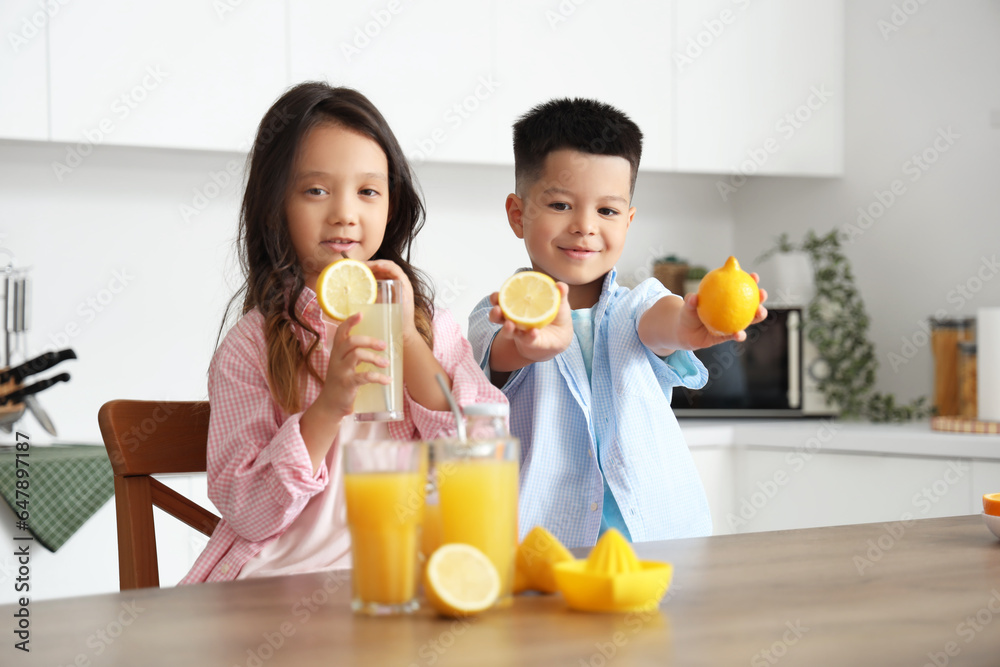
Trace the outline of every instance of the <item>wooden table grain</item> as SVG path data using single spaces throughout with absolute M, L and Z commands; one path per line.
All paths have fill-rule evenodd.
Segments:
M 592 615 L 568 611 L 560 596 L 519 596 L 512 607 L 462 621 L 439 619 L 426 609 L 410 617 L 368 618 L 351 615 L 349 573 L 322 573 L 55 600 L 31 604 L 30 655 L 13 650 L 12 632 L 5 633 L 1 664 L 190 666 L 201 665 L 398 665 L 402 667 L 464 665 L 570 665 L 575 666 L 708 665 L 914 665 L 1000 665 L 1000 542 L 988 531 L 979 515 L 883 524 L 870 524 L 678 540 L 635 545 L 640 558 L 671 561 L 675 567 L 674 583 L 658 610 L 648 613 Z M 9 625 L 15 606 L 0 610 Z

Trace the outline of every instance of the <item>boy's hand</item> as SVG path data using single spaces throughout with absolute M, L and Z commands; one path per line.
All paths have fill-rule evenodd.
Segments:
M 495 292 L 490 295 L 490 302 L 493 306 L 489 313 L 489 320 L 494 323 L 504 325 L 493 344 L 496 348 L 498 342 L 507 341 L 512 343 L 517 354 L 524 359 L 522 363 L 500 364 L 503 368 L 494 366 L 491 356 L 491 367 L 498 371 L 512 371 L 531 363 L 548 361 L 568 348 L 574 335 L 568 299 L 568 286 L 563 282 L 555 282 L 561 296 L 561 303 L 555 320 L 547 326 L 534 329 L 524 329 L 517 326 L 511 321 L 505 318 L 498 304 L 499 293 Z
M 742 330 L 731 335 L 715 335 L 709 331 L 699 317 L 697 312 L 698 300 L 698 293 L 688 293 L 684 299 L 684 306 L 680 314 L 678 336 L 685 348 L 693 350 L 707 347 L 728 341 L 742 342 L 747 336 L 746 331 Z M 757 323 L 764 320 L 767 315 L 767 310 L 763 305 L 767 298 L 766 290 L 760 289 L 760 303 L 751 324 Z M 751 273 L 752 278 L 759 283 L 759 274 Z

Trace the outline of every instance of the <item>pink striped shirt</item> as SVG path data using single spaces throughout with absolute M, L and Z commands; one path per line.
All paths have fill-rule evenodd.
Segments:
M 338 441 L 315 474 L 298 426 L 301 413 L 287 414 L 272 400 L 267 381 L 266 347 L 262 315 L 255 309 L 245 315 L 224 338 L 210 365 L 208 387 L 211 411 L 208 441 L 208 495 L 223 517 L 193 568 L 179 583 L 234 580 L 247 562 L 291 527 L 311 499 L 322 492 L 343 494 L 338 474 L 330 489 L 331 472 L 328 465 L 339 453 Z M 491 384 L 473 358 L 471 347 L 448 310 L 436 309 L 433 323 L 434 355 L 452 380 L 452 390 L 459 404 L 506 402 L 504 395 Z M 430 439 L 455 435 L 455 423 L 450 411 L 430 411 L 414 401 L 404 387 L 404 421 L 387 423 L 390 438 L 407 440 Z M 328 335 L 314 292 L 306 287 L 295 305 L 301 317 L 320 333 L 321 339 L 310 360 L 321 373 L 329 364 Z M 321 383 L 308 375 L 303 392 L 303 406 L 312 405 L 321 390 Z M 307 529 L 330 531 L 332 540 L 345 526 L 295 526 L 296 531 Z M 304 349 L 310 336 L 302 330 L 296 332 Z

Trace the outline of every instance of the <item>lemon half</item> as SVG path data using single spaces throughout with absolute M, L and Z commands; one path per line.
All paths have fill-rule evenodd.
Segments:
M 375 303 L 377 288 L 376 280 L 371 270 L 363 262 L 345 258 L 336 261 L 324 268 L 318 277 L 316 290 L 318 302 L 325 314 L 334 319 L 343 321 L 359 310 L 360 306 Z
M 477 548 L 463 543 L 448 543 L 434 551 L 427 563 L 424 584 L 424 591 L 428 601 L 439 614 L 449 617 L 459 617 L 472 615 L 490 608 L 496 601 L 500 593 L 500 577 L 491 560 Z
M 555 318 L 558 312 L 561 300 L 561 295 L 553 279 L 543 273 L 532 271 L 523 271 L 515 274 L 505 281 L 499 290 L 499 306 L 505 317 L 520 326 L 527 328 L 539 328 L 550 324 Z

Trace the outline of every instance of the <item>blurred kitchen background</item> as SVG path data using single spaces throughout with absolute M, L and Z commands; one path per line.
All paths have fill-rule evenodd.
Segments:
M 239 284 L 233 249 L 245 153 L 264 111 L 288 85 L 314 78 L 358 87 L 383 111 L 413 163 L 426 198 L 428 218 L 413 260 L 434 278 L 439 303 L 464 322 L 473 305 L 527 260 L 522 244 L 507 228 L 503 200 L 513 187 L 509 123 L 532 105 L 562 94 L 598 97 L 629 112 L 646 133 L 645 153 L 633 203 L 638 209 L 618 271 L 626 284 L 650 276 L 652 260 L 671 253 L 711 269 L 734 253 L 748 271 L 781 232 L 793 239 L 842 227 L 854 233 L 846 249 L 871 318 L 871 334 L 881 365 L 877 388 L 905 400 L 932 393 L 934 360 L 925 333 L 928 316 L 961 317 L 1000 303 L 1000 3 L 996 0 L 627 1 L 577 0 L 465 2 L 270 0 L 189 0 L 161 3 L 14 0 L 0 5 L 0 250 L 31 271 L 33 308 L 24 354 L 73 347 L 80 358 L 65 367 L 74 377 L 40 395 L 64 442 L 100 442 L 96 412 L 110 398 L 205 399 L 206 374 L 227 301 Z M 917 350 L 894 370 L 886 360 L 910 342 Z M 39 443 L 48 437 L 27 417 Z

